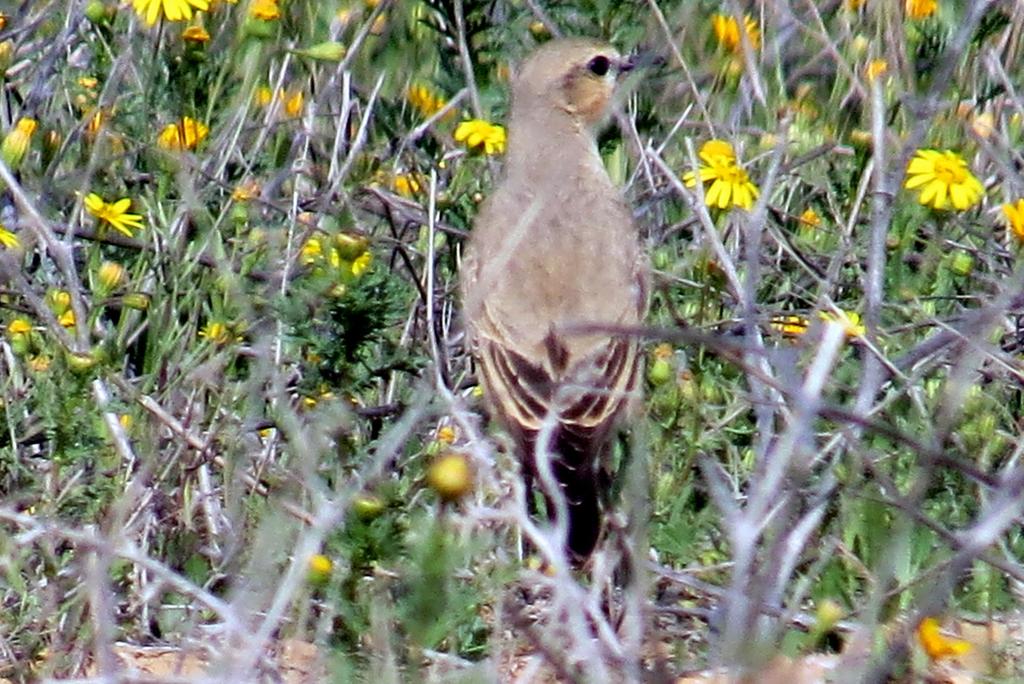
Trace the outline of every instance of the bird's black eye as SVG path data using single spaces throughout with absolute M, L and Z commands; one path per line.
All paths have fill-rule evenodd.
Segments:
M 593 58 L 588 62 L 587 67 L 590 72 L 597 76 L 604 76 L 608 71 L 610 67 L 610 62 L 607 56 L 600 55 Z

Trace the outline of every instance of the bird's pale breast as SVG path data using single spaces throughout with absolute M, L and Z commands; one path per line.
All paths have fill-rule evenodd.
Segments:
M 551 330 L 577 324 L 636 324 L 641 318 L 643 305 L 639 279 L 640 256 L 635 229 L 618 192 L 602 170 L 583 163 L 573 172 L 538 183 L 530 188 L 499 187 L 481 210 L 470 248 L 470 259 L 486 265 L 477 275 L 480 285 L 467 292 L 467 315 L 479 322 L 485 309 L 487 320 L 500 329 L 491 332 L 527 355 L 541 359 L 547 354 L 543 341 Z M 572 357 L 582 358 L 602 339 L 567 335 L 563 339 Z

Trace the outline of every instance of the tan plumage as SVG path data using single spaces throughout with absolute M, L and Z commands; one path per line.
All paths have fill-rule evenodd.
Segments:
M 636 325 L 642 321 L 647 307 L 647 269 L 631 214 L 612 183 L 597 152 L 595 134 L 606 113 L 618 74 L 629 65 L 611 46 L 588 40 L 559 40 L 542 46 L 523 64 L 514 82 L 504 178 L 481 206 L 461 266 L 461 285 L 467 329 L 489 405 L 514 439 L 529 482 L 536 473 L 534 442 L 550 412 L 558 419 L 552 441 L 555 475 L 569 503 L 569 547 L 577 556 L 589 555 L 601 531 L 600 494 L 607 479 L 603 471 L 611 437 L 637 395 L 640 362 L 636 340 L 603 334 L 575 335 L 566 329 L 583 324 Z

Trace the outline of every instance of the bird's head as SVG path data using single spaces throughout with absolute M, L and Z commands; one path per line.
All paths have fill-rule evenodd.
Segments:
M 513 84 L 513 113 L 546 115 L 551 112 L 563 112 L 576 121 L 590 128 L 599 124 L 607 113 L 619 76 L 633 67 L 632 63 L 621 56 L 615 48 L 605 43 L 584 39 L 562 39 L 547 43 L 534 52 L 520 67 Z

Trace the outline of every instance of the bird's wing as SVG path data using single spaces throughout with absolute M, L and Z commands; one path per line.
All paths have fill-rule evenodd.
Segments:
M 640 361 L 637 340 L 616 336 L 596 346 L 585 358 L 571 359 L 566 345 L 552 331 L 544 340 L 546 358 L 530 359 L 501 338 L 500 327 L 490 324 L 476 329 L 477 357 L 485 389 L 492 404 L 498 407 L 509 427 L 527 434 L 537 433 L 552 413 L 563 427 L 582 438 L 601 440 L 613 428 L 624 408 L 630 404 L 638 384 Z

